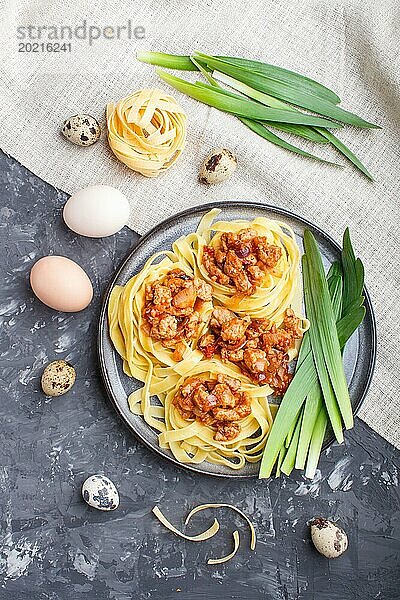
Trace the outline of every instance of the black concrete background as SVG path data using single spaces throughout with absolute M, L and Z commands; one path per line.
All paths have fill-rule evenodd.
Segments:
M 126 228 L 111 238 L 96 240 L 76 236 L 64 226 L 61 214 L 66 197 L 5 155 L 1 155 L 0 258 L 1 279 L 0 316 L 1 320 L 0 363 L 1 392 L 0 409 L 0 599 L 35 600 L 115 599 L 266 600 L 346 600 L 363 599 L 397 600 L 400 596 L 400 530 L 398 474 L 400 453 L 357 418 L 342 447 L 335 445 L 323 454 L 315 481 L 310 482 L 297 472 L 287 479 L 229 481 L 191 474 L 164 461 L 142 445 L 125 429 L 109 404 L 101 384 L 96 355 L 96 332 L 101 296 L 112 273 L 138 236 Z M 79 262 L 94 283 L 95 297 L 89 308 L 78 314 L 61 314 L 47 308 L 32 296 L 28 280 L 30 268 L 37 258 L 50 253 L 65 255 Z M 245 510 L 257 527 L 258 544 L 255 554 L 248 549 L 249 534 L 241 520 L 228 511 L 218 511 L 222 531 L 208 543 L 197 544 L 178 539 L 159 524 L 150 512 L 156 502 L 178 527 L 191 507 L 202 502 L 230 502 Z M 349 549 L 341 558 L 331 562 L 318 555 L 310 543 L 307 521 L 318 514 L 337 520 L 349 534 Z M 110 514 L 91 509 L 81 500 L 80 489 L 84 478 L 101 471 L 113 480 L 121 493 L 121 508 Z M 69 395 L 47 400 L 40 391 L 39 379 L 45 363 L 58 358 L 68 359 L 77 369 L 77 382 Z M 243 542 L 236 557 L 226 565 L 209 567 L 206 558 L 225 554 L 230 548 L 233 528 L 239 528 Z M 202 513 L 194 518 L 191 532 L 196 533 L 211 523 L 211 514 Z

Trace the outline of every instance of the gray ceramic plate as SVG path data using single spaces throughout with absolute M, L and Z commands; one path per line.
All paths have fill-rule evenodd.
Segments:
M 302 249 L 302 236 L 305 228 L 311 229 L 316 238 L 327 268 L 339 255 L 340 248 L 328 235 L 305 220 L 287 211 L 270 206 L 244 202 L 226 202 L 192 208 L 166 220 L 157 226 L 142 238 L 125 259 L 110 284 L 104 298 L 100 319 L 98 344 L 101 372 L 109 398 L 127 426 L 138 438 L 158 454 L 182 467 L 195 471 L 221 477 L 257 477 L 259 465 L 249 463 L 239 471 L 205 462 L 199 465 L 189 465 L 178 463 L 169 450 L 159 448 L 156 431 L 147 425 L 142 417 L 130 413 L 127 402 L 127 395 L 142 384 L 128 377 L 122 372 L 122 364 L 110 341 L 107 323 L 107 306 L 111 290 L 115 284 L 123 285 L 142 268 L 145 262 L 153 253 L 165 249 L 170 249 L 172 242 L 182 235 L 194 231 L 204 213 L 215 207 L 222 208 L 222 213 L 218 218 L 225 220 L 244 219 L 251 220 L 260 216 L 283 220 L 294 229 L 299 244 Z M 357 412 L 366 394 L 371 380 L 375 362 L 376 346 L 376 334 L 375 323 L 369 295 L 365 289 L 366 316 L 361 326 L 349 341 L 344 354 L 344 362 L 354 413 Z M 324 448 L 328 447 L 335 440 L 329 432 L 325 441 Z

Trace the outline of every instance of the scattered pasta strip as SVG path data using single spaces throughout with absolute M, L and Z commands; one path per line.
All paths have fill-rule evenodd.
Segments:
M 112 102 L 107 105 L 106 113 L 108 132 L 108 139 L 111 149 L 118 159 L 130 168 L 148 177 L 156 177 L 163 171 L 169 168 L 177 159 L 184 148 L 186 139 L 186 115 L 175 99 L 159 89 L 144 89 L 133 93 L 122 99 L 115 106 Z
M 187 540 L 197 542 L 204 541 L 214 536 L 219 530 L 219 522 L 215 518 L 213 525 L 208 529 L 202 533 L 195 536 L 189 536 L 181 532 L 172 525 L 165 517 L 156 505 L 152 510 L 154 514 L 165 527 L 179 536 Z
M 227 562 L 232 558 L 234 557 L 239 547 L 239 534 L 237 530 L 233 531 L 234 547 L 233 551 L 229 554 L 223 557 L 216 559 L 210 559 L 206 562 L 210 565 L 212 565 L 221 564 Z
M 251 541 L 250 546 L 251 550 L 255 550 L 256 544 L 256 535 L 254 527 L 250 520 L 245 513 L 238 508 L 232 505 L 228 504 L 217 503 L 215 504 L 206 504 L 200 505 L 194 508 L 188 515 L 185 521 L 185 525 L 187 525 L 194 514 L 203 510 L 211 508 L 219 508 L 224 507 L 229 508 L 233 510 L 239 514 L 245 519 L 249 526 L 251 533 Z

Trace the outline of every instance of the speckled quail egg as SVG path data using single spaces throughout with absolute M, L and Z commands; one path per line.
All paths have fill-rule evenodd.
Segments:
M 64 121 L 61 131 L 65 138 L 76 145 L 83 146 L 89 146 L 95 143 L 100 138 L 101 130 L 99 123 L 95 118 L 87 114 L 77 114 Z
M 234 172 L 237 166 L 237 160 L 234 154 L 229 150 L 225 148 L 218 148 L 211 151 L 205 159 L 202 165 L 199 178 L 201 183 L 210 184 L 214 184 L 223 182 L 230 178 Z
M 44 393 L 48 396 L 52 396 L 54 397 L 63 395 L 71 389 L 75 382 L 76 376 L 75 369 L 68 363 L 64 360 L 57 360 L 48 364 L 44 370 L 41 380 L 41 385 Z
M 82 488 L 82 496 L 86 503 L 95 508 L 102 511 L 112 511 L 119 507 L 119 494 L 113 482 L 105 476 L 101 474 L 97 474 L 91 476 L 84 481 Z
M 311 530 L 311 537 L 314 545 L 318 552 L 327 558 L 337 558 L 343 553 L 344 553 L 348 546 L 348 540 L 347 535 L 343 529 L 339 527 L 334 523 L 322 517 L 319 517 L 310 522 Z

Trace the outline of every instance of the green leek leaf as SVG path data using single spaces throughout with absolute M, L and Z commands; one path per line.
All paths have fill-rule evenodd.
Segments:
M 300 434 L 295 465 L 296 469 L 304 469 L 313 432 L 317 417 L 323 405 L 323 399 L 319 383 L 315 383 L 311 388 L 307 396 L 304 408 L 304 412 Z M 326 277 L 334 315 L 336 322 L 339 320 L 342 312 L 342 291 L 343 287 L 342 276 L 342 269 L 339 261 L 334 261 L 331 266 Z
M 286 448 L 289 448 L 295 429 L 297 421 L 299 420 L 299 416 L 301 420 L 302 411 L 303 409 L 301 408 L 295 419 L 292 424 L 286 437 L 285 444 L 284 444 Z
M 194 56 L 199 56 L 206 62 L 209 67 L 222 72 L 262 92 L 305 109 L 336 120 L 362 128 L 380 128 L 380 127 L 363 119 L 357 115 L 343 109 L 338 106 L 311 93 L 288 84 L 255 72 L 246 70 L 245 68 L 236 66 L 215 58 L 198 53 Z
M 362 262 L 358 257 L 355 262 L 356 281 L 357 285 L 357 291 L 359 295 L 361 295 L 363 290 L 365 273 L 364 270 L 364 266 Z
M 301 112 L 293 107 L 273 97 L 256 90 L 245 84 L 223 73 L 214 70 L 213 75 L 213 81 L 217 80 L 231 87 L 237 91 L 263 104 L 272 108 L 279 108 L 293 112 Z M 275 122 L 267 122 L 266 124 L 290 133 L 293 133 L 300 136 L 315 142 L 328 143 L 328 140 L 314 128 L 301 125 L 285 124 L 275 124 Z
M 325 308 L 321 310 L 321 306 L 317 302 L 322 301 L 320 297 L 320 292 L 321 286 L 312 279 L 312 272 L 315 267 L 315 260 L 311 259 L 312 264 L 309 263 L 308 252 L 302 258 L 304 289 L 304 293 L 307 315 L 311 322 L 309 332 L 315 366 L 318 374 L 318 378 L 322 391 L 324 400 L 334 433 L 336 438 L 339 443 L 343 442 L 343 438 L 341 412 L 338 404 L 337 393 L 336 389 L 339 388 L 342 394 L 342 385 L 338 386 L 335 379 L 336 388 L 333 384 L 331 374 L 334 370 L 330 360 L 329 365 L 325 354 L 325 336 L 326 328 L 321 332 L 319 326 L 320 326 L 319 319 L 323 319 L 322 313 Z M 308 230 L 306 230 L 304 236 L 304 243 L 306 243 L 306 234 Z M 329 298 L 329 307 L 331 312 L 332 310 Z M 318 301 L 314 299 L 318 293 Z M 349 423 L 347 412 L 346 419 Z
M 156 70 L 161 79 L 176 89 L 199 101 L 224 111 L 230 113 L 247 118 L 258 120 L 266 120 L 301 124 L 326 127 L 340 127 L 337 123 L 331 122 L 321 118 L 301 113 L 295 113 L 281 109 L 268 108 L 254 101 L 245 99 L 239 96 L 235 97 L 231 93 L 227 94 L 224 90 L 205 84 L 199 86 L 169 74 L 157 68 Z
M 217 58 L 234 65 L 241 66 L 277 79 L 295 86 L 303 88 L 322 98 L 335 104 L 339 103 L 340 99 L 335 93 L 319 83 L 307 77 L 289 70 L 262 62 L 243 59 L 233 57 L 215 56 Z M 137 51 L 137 59 L 142 62 L 165 68 L 194 71 L 198 66 L 200 62 L 200 52 L 198 55 L 199 60 L 195 64 L 191 63 L 191 56 L 177 55 L 159 52 L 145 51 Z
M 330 132 L 325 129 L 316 128 L 317 130 L 331 142 L 331 144 L 351 162 L 368 178 L 372 181 L 375 179 L 363 164 L 350 149 L 343 144 L 339 139 Z
M 323 405 L 323 400 L 319 383 L 317 381 L 312 387 L 307 396 L 303 411 L 303 415 L 300 432 L 295 463 L 295 469 L 304 469 L 310 442 L 317 417 L 321 408 Z
M 341 279 L 342 277 L 342 270 L 340 262 L 336 259 L 331 265 L 326 276 L 327 281 L 329 286 L 332 281 L 337 279 Z
M 352 245 L 348 228 L 346 228 L 343 237 L 342 260 L 344 272 L 344 283 L 343 304 L 343 308 L 345 312 L 349 311 L 349 307 L 357 301 L 361 296 L 364 284 L 364 268 L 362 262 L 358 259 L 356 259 Z
M 265 126 L 266 125 L 287 133 L 297 135 L 303 138 L 313 142 L 320 143 L 329 143 L 328 140 L 317 131 L 314 128 L 301 125 L 291 124 L 287 123 L 265 122 Z
M 256 121 L 240 117 L 239 118 L 242 122 L 253 131 L 265 139 L 285 149 L 303 156 L 317 160 L 324 163 L 333 164 L 337 166 L 342 166 L 335 163 L 331 163 L 331 162 L 314 155 L 299 148 L 295 146 L 284 140 L 267 129 L 263 124 Z
M 310 479 L 314 478 L 316 470 L 319 460 L 325 435 L 328 419 L 326 408 L 322 406 L 314 426 L 308 454 L 305 476 Z
M 342 166 L 316 156 L 303 150 L 284 140 L 275 134 L 269 131 L 262 123 L 249 119 L 238 117 L 240 121 L 248 127 L 254 132 L 272 143 L 285 149 L 306 157 L 337 166 Z M 234 98 L 238 97 L 237 95 L 221 88 L 216 80 L 212 77 L 207 69 L 198 63 L 196 59 L 190 58 L 196 66 L 197 64 L 200 71 L 211 85 L 223 93 L 227 94 Z M 301 128 L 304 133 L 303 137 L 311 137 L 306 136 L 305 132 L 312 132 L 315 136 L 319 136 L 327 142 L 327 140 L 313 128 L 301 125 L 288 124 L 271 122 L 276 128 L 285 130 L 285 126 L 292 129 L 292 133 L 295 133 L 296 128 Z M 208 89 L 207 83 L 197 81 L 195 85 Z M 317 139 L 313 141 L 318 141 L 318 137 Z
M 286 110 L 293 112 L 301 112 L 295 108 L 280 100 L 279 100 L 272 96 L 255 89 L 236 79 L 214 69 L 213 74 L 214 79 L 219 81 L 261 103 L 272 108 L 276 108 Z
M 165 68 L 180 70 L 196 71 L 197 67 L 194 65 L 189 56 L 169 54 L 160 52 L 144 51 L 138 51 L 136 54 L 136 58 L 141 62 Z
M 366 310 L 364 306 L 362 306 L 345 315 L 338 323 L 338 336 L 341 347 L 345 346 L 344 345 L 359 326 L 362 322 L 366 314 Z
M 308 288 L 313 290 L 311 301 L 309 301 L 311 325 L 310 329 L 316 331 L 317 335 L 311 338 L 313 354 L 318 369 L 317 361 L 324 360 L 331 384 L 337 399 L 345 426 L 349 430 L 353 425 L 353 414 L 346 380 L 344 372 L 342 359 L 336 327 L 336 323 L 321 257 L 314 237 L 310 230 L 305 230 L 304 235 L 305 261 L 309 277 Z M 320 382 L 322 387 L 324 382 L 319 376 Z M 323 388 L 325 401 L 325 392 Z M 327 409 L 329 414 L 329 405 Z
M 235 57 L 217 56 L 213 57 L 233 65 L 247 69 L 265 75 L 292 85 L 295 87 L 300 87 L 311 92 L 315 95 L 335 104 L 340 103 L 340 99 L 333 91 L 312 79 L 292 71 L 276 66 L 258 61 L 245 59 Z
M 346 229 L 343 238 L 342 260 L 344 285 L 343 288 L 343 299 L 341 311 L 342 317 L 337 324 L 339 343 L 342 350 L 345 344 L 364 319 L 366 310 L 363 304 L 364 298 L 361 294 L 363 290 L 364 282 L 364 268 L 360 259 L 356 259 L 351 242 L 348 229 Z M 328 421 L 328 417 L 325 408 L 321 405 L 320 411 L 314 426 L 312 437 L 310 441 L 309 451 L 305 476 L 312 479 L 314 477 L 318 462 Z M 335 276 L 337 269 L 334 262 L 331 268 L 327 278 L 329 288 L 332 300 L 333 307 L 335 307 L 335 302 L 332 296 L 331 282 L 330 275 Z M 336 319 L 338 319 L 340 304 L 337 304 L 335 313 Z M 298 457 L 300 449 L 300 442 L 299 440 Z
M 289 476 L 293 469 L 295 465 L 296 455 L 298 445 L 301 423 L 301 417 L 297 421 L 291 440 L 280 469 L 283 473 Z
M 342 274 L 335 269 L 335 272 L 333 276 L 327 277 L 327 281 L 329 293 L 331 300 L 332 308 L 336 323 L 340 319 L 342 312 L 343 281 Z
M 281 466 L 284 459 L 286 453 L 286 449 L 283 445 L 279 453 L 276 464 L 276 471 L 275 476 L 276 478 L 280 477 L 281 471 Z
M 220 86 L 219 85 L 212 76 L 211 73 L 213 73 L 201 64 L 193 57 L 191 55 L 190 59 L 192 62 L 196 67 L 202 74 L 208 82 L 211 85 L 218 88 Z M 200 82 L 195 82 L 198 83 Z

